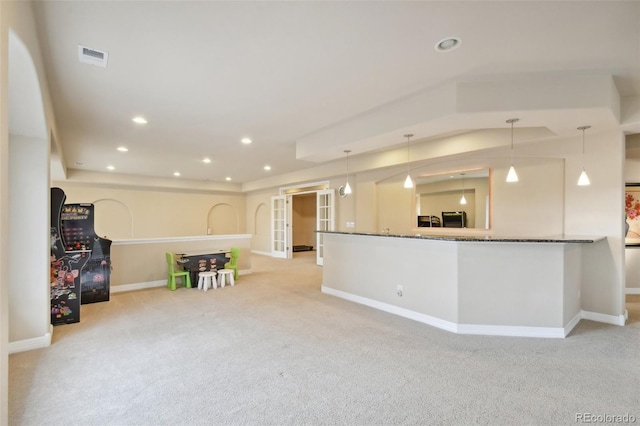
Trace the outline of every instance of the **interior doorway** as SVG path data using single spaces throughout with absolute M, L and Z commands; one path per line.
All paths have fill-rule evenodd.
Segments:
M 289 259 L 293 257 L 293 244 L 300 246 L 312 247 L 311 252 L 315 251 L 317 265 L 323 265 L 324 233 L 315 231 L 333 231 L 335 223 L 335 189 L 328 189 L 328 183 L 320 183 L 303 187 L 280 188 L 280 195 L 271 196 L 271 257 Z M 298 198 L 299 205 L 298 207 L 297 234 L 299 238 L 295 243 L 293 237 L 293 211 L 294 197 L 299 197 L 307 194 L 315 198 L 315 215 L 307 210 L 314 205 L 312 201 L 302 198 Z M 313 221 L 315 216 L 315 227 L 313 229 L 314 238 L 309 242 L 310 229 L 308 229 L 309 223 Z
M 317 203 L 316 192 L 308 193 L 298 194 L 292 195 L 292 246 L 293 256 L 303 252 L 313 251 L 317 250 L 316 243 Z

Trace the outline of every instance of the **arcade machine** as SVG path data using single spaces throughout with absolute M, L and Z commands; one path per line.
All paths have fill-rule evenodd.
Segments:
M 61 216 L 66 196 L 60 188 L 51 188 L 51 244 L 50 294 L 51 304 L 51 325 L 58 325 L 80 322 L 80 306 L 81 272 L 92 254 L 89 250 L 78 249 L 66 250 L 62 237 L 62 229 Z
M 62 227 L 62 235 L 66 251 L 82 250 L 88 252 L 90 256 L 84 267 L 80 272 L 81 304 L 109 301 L 110 294 L 110 252 L 111 240 L 97 236 L 94 230 L 94 204 L 65 204 L 62 209 L 61 217 Z

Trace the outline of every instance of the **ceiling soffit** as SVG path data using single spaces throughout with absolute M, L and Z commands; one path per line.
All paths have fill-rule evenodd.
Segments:
M 380 107 L 341 123 L 326 128 L 297 140 L 296 147 L 297 159 L 318 162 L 330 161 L 342 157 L 345 149 L 350 149 L 354 154 L 388 148 L 404 142 L 404 133 L 413 133 L 415 142 L 464 129 L 468 131 L 488 128 L 508 127 L 505 121 L 510 118 L 520 118 L 520 125 L 526 127 L 545 127 L 558 136 L 571 135 L 577 127 L 588 123 L 593 127 L 604 129 L 620 126 L 620 97 L 610 75 L 540 75 L 535 77 L 503 79 L 499 81 L 480 81 L 453 83 L 434 90 L 426 91 Z

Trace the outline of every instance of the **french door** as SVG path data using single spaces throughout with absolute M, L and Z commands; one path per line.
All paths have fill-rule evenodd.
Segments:
M 316 191 L 316 231 L 333 231 L 335 224 L 335 205 L 334 201 L 335 195 L 335 190 L 331 189 Z M 323 265 L 324 249 L 324 242 L 323 244 L 324 234 L 321 232 L 317 232 L 316 237 L 316 243 L 317 265 Z
M 292 208 L 291 195 L 280 195 L 271 197 L 271 253 L 272 257 L 283 258 L 287 259 L 292 257 L 292 230 L 291 226 Z M 335 224 L 335 190 L 330 189 L 316 191 L 316 231 L 333 231 Z M 323 239 L 324 235 L 319 232 L 316 235 L 316 260 L 318 265 L 323 265 L 323 260 L 324 250 Z
M 291 205 L 290 201 L 291 196 L 287 195 L 271 196 L 272 207 L 271 208 L 272 217 L 271 222 L 271 253 L 272 257 L 283 258 L 292 258 L 291 238 L 290 231 Z

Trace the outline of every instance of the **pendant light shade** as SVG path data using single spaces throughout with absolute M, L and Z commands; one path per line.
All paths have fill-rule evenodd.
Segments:
M 344 150 L 344 151 L 346 155 L 346 160 L 347 178 L 346 183 L 344 187 L 344 194 L 347 195 L 352 193 L 352 191 L 349 182 L 349 162 L 348 162 L 350 150 Z
M 506 123 L 511 124 L 511 158 L 510 167 L 507 175 L 506 182 L 512 183 L 514 182 L 518 182 L 518 178 L 517 174 L 513 165 L 513 140 L 514 142 L 513 133 L 513 124 L 520 120 L 517 117 L 512 119 L 506 120 Z
M 585 170 L 583 169 L 579 177 L 578 182 L 578 186 L 588 186 L 590 185 L 590 181 L 588 175 L 587 175 Z
M 577 184 L 579 186 L 590 186 L 590 181 L 585 169 L 584 163 L 585 151 L 585 130 L 589 129 L 592 126 L 582 126 L 577 129 L 582 131 L 582 171 L 579 177 Z
M 344 189 L 344 193 L 347 194 L 351 194 L 352 192 L 349 182 L 347 182 Z
M 414 136 L 413 134 L 406 134 L 403 136 L 407 138 L 407 176 L 404 182 L 404 188 L 405 188 L 409 189 L 414 187 L 413 182 L 410 175 L 410 170 L 409 166 L 410 162 L 410 138 Z
M 464 177 L 464 173 L 461 173 L 462 179 L 462 196 L 460 200 L 460 204 L 462 205 L 466 205 L 467 203 L 467 201 L 465 197 L 465 192 Z

